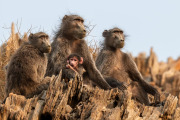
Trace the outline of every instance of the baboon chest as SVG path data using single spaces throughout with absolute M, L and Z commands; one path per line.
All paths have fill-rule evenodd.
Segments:
M 122 54 L 117 54 L 119 55 L 113 55 L 115 56 L 111 59 L 112 61 L 110 73 L 111 75 L 109 76 L 113 76 L 113 78 L 117 79 L 122 82 L 127 82 L 129 77 L 126 70 L 122 56 Z
M 75 41 L 74 42 L 70 44 L 71 52 L 72 53 L 78 53 L 83 50 L 81 48 L 82 44 L 80 40 L 77 40 Z
M 47 58 L 45 56 L 41 56 L 40 59 L 39 59 L 35 62 L 38 64 L 37 67 L 37 76 L 38 78 L 36 79 L 42 79 L 43 78 L 46 71 L 47 63 Z

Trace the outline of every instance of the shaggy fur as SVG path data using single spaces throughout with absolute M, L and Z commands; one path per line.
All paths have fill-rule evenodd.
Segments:
M 65 15 L 63 19 L 62 18 L 62 23 L 60 28 L 57 32 L 54 40 L 52 43 L 52 50 L 48 58 L 48 66 L 46 75 L 49 76 L 54 75 L 52 74 L 58 75 L 61 69 L 65 69 L 66 65 L 66 60 L 69 55 L 73 53 L 76 53 L 83 57 L 84 61 L 83 66 L 89 78 L 96 83 L 97 83 L 97 85 L 104 89 L 108 89 L 111 88 L 108 84 L 104 79 L 98 69 L 96 68 L 95 63 L 92 58 L 90 52 L 89 52 L 87 44 L 84 39 L 86 35 L 86 31 L 83 22 L 85 21 L 80 16 L 76 15 Z M 68 70 L 70 71 L 66 73 L 71 77 L 75 76 L 74 72 L 69 72 L 73 70 Z
M 49 79 L 44 79 L 43 81 L 47 66 L 47 58 L 45 54 L 46 53 L 50 52 L 51 49 L 49 41 L 49 38 L 47 34 L 42 32 L 39 32 L 35 34 L 31 34 L 29 37 L 29 42 L 25 43 L 15 52 L 10 61 L 8 65 L 7 71 L 6 82 L 6 96 L 8 96 L 10 92 L 12 92 L 16 94 L 23 95 L 28 98 L 28 97 L 32 97 L 37 94 L 39 94 L 43 90 L 47 89 L 48 85 Z
M 157 90 L 146 82 L 143 79 L 140 73 L 137 68 L 136 64 L 135 63 L 129 55 L 121 51 L 121 48 L 123 48 L 125 38 L 122 30 L 118 28 L 112 28 L 114 29 L 106 30 L 103 33 L 103 37 L 105 37 L 105 39 L 103 47 L 97 57 L 96 61 L 96 65 L 97 67 L 104 77 L 109 77 L 115 79 L 120 81 L 118 82 L 125 82 L 128 84 L 130 84 L 130 87 L 128 87 L 132 92 L 132 97 L 141 103 L 144 103 L 145 105 L 149 105 L 149 101 L 147 93 L 154 95 L 155 101 L 157 104 L 160 100 L 160 96 Z M 110 85 L 112 84 L 108 82 Z M 111 81 L 114 82 L 116 81 Z

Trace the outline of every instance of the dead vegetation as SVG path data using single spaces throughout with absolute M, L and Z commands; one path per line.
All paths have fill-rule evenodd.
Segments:
M 15 26 L 13 22 L 11 28 L 11 33 L 9 39 L 2 44 L 0 50 L 0 100 L 2 100 L 4 96 L 4 92 L 5 78 L 5 66 L 9 63 L 7 62 L 11 59 L 10 58 L 13 54 L 19 47 L 24 41 L 27 41 L 27 35 L 25 32 L 24 34 L 20 39 L 20 34 L 19 32 L 15 33 Z
M 6 104 L 0 104 L 0 119 L 3 120 L 11 119 L 12 120 L 29 120 L 27 119 L 36 120 L 40 119 L 43 120 L 87 120 L 119 120 L 124 119 L 130 120 L 134 119 L 143 120 L 143 119 L 148 120 L 167 120 L 172 119 L 176 120 L 180 119 L 180 109 L 177 105 L 178 98 L 170 95 L 165 99 L 164 104 L 156 107 L 151 106 L 147 106 L 141 105 L 131 99 L 132 94 L 127 91 L 122 91 L 117 88 L 105 91 L 101 89 L 97 88 L 91 88 L 87 86 L 83 86 L 81 77 L 76 77 L 75 79 L 71 79 L 69 82 L 65 82 L 64 79 L 61 79 L 61 73 L 57 76 L 53 76 L 49 87 L 47 91 L 43 91 L 41 94 L 30 99 L 27 99 L 23 96 L 10 93 L 10 94 L 5 103 Z
M 153 50 L 151 47 L 150 56 L 146 57 L 147 56 L 143 53 L 141 53 L 137 56 L 139 57 L 135 57 L 135 61 L 138 67 L 138 68 L 146 80 L 150 82 L 150 84 L 152 84 L 157 87 L 158 87 L 159 91 L 164 95 L 169 93 L 173 95 L 178 97 L 180 99 L 180 68 L 180 58 L 176 59 L 178 60 L 173 60 L 170 56 L 170 59 L 169 57 L 167 63 L 163 62 L 158 62 L 158 58 Z M 180 105 L 180 100 L 178 101 L 178 105 Z

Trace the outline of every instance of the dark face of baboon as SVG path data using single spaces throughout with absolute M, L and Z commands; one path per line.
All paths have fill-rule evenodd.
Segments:
M 49 53 L 51 51 L 51 47 L 49 39 L 49 36 L 46 34 L 42 32 L 40 32 L 33 34 L 31 33 L 29 36 L 29 40 L 30 44 L 31 44 L 37 48 L 43 53 Z
M 103 37 L 105 37 L 105 43 L 106 47 L 115 48 L 113 49 L 119 48 L 123 48 L 124 46 L 124 42 L 125 38 L 122 30 L 118 28 L 112 28 L 114 29 L 106 30 L 103 32 Z
M 76 39 L 81 39 L 85 37 L 86 35 L 86 30 L 84 25 L 84 21 L 83 18 L 79 17 L 81 16 L 73 15 L 65 15 L 63 18 L 61 26 L 61 30 L 63 31 L 61 31 L 63 36 L 67 38 Z

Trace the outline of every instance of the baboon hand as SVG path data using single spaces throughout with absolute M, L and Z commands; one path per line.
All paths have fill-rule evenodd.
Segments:
M 157 91 L 154 96 L 155 104 L 159 104 L 160 102 L 160 95 L 158 91 Z
M 76 72 L 74 70 L 70 69 L 66 69 L 64 74 L 64 78 L 70 79 L 73 78 L 74 79 L 76 75 Z
M 117 87 L 121 90 L 127 90 L 128 86 L 128 84 L 124 82 L 119 86 Z

